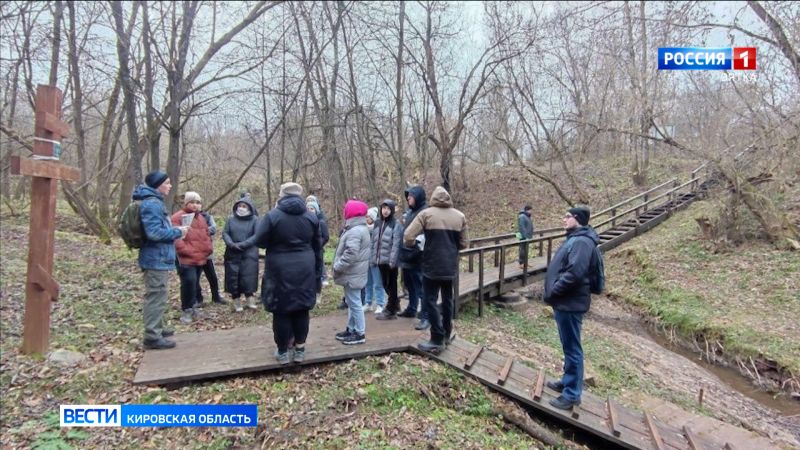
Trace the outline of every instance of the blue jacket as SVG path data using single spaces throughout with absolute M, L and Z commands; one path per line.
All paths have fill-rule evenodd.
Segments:
M 156 190 L 145 185 L 140 185 L 135 188 L 132 196 L 133 200 L 141 200 L 140 213 L 142 224 L 146 238 L 139 252 L 138 261 L 140 268 L 154 270 L 175 270 L 176 253 L 174 243 L 181 235 L 180 229 L 173 227 L 165 207 L 162 194 Z
M 558 311 L 576 312 L 586 312 L 590 309 L 591 296 L 590 292 L 589 275 L 594 248 L 599 243 L 599 238 L 596 232 L 589 226 L 582 226 L 568 232 L 567 240 L 561 245 L 553 257 L 547 269 L 544 287 L 544 301 Z

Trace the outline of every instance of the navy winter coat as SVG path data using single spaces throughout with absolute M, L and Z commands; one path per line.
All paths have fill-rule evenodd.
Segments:
M 267 311 L 275 313 L 285 313 L 312 309 L 316 301 L 316 294 L 320 288 L 323 263 L 319 224 L 317 217 L 307 211 L 304 199 L 296 195 L 289 195 L 278 200 L 277 206 L 259 221 L 255 235 L 242 244 L 244 249 L 254 244 L 266 250 L 265 266 L 262 280 L 261 295 L 262 301 Z
M 139 251 L 138 262 L 141 269 L 158 270 L 175 270 L 176 266 L 175 262 L 176 256 L 174 241 L 182 236 L 180 229 L 173 227 L 163 201 L 163 195 L 156 190 L 146 185 L 140 185 L 135 188 L 132 196 L 133 200 L 141 200 L 140 215 L 146 237 Z
M 234 213 L 228 219 L 223 230 L 223 239 L 226 245 L 224 257 L 225 276 L 224 281 L 225 291 L 235 296 L 242 294 L 252 294 L 258 290 L 258 273 L 259 269 L 258 248 L 254 245 L 242 250 L 233 249 L 232 244 L 243 242 L 255 235 L 258 220 L 255 214 L 255 209 L 249 197 L 243 197 L 235 202 L 233 209 Z M 250 206 L 250 215 L 239 217 L 235 212 L 240 203 Z
M 589 274 L 594 248 L 599 242 L 599 237 L 591 226 L 582 226 L 569 231 L 567 239 L 559 248 L 553 257 L 548 267 L 544 287 L 544 301 L 557 310 L 571 312 L 585 312 L 589 310 L 591 299 L 589 279 Z M 572 241 L 571 249 L 567 251 L 569 241 Z

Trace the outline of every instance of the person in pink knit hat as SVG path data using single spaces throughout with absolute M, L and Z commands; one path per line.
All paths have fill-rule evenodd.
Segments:
M 368 205 L 360 200 L 350 200 L 345 204 L 344 211 L 345 225 L 338 244 L 333 265 L 333 277 L 336 284 L 343 286 L 348 310 L 347 329 L 335 335 L 336 339 L 347 345 L 363 344 L 366 340 L 365 333 L 365 317 L 360 293 L 367 283 L 371 245 L 370 233 L 366 221 Z

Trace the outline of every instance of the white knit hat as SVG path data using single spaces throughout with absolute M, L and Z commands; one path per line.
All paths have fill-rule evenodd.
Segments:
M 197 192 L 191 191 L 187 191 L 184 195 L 184 197 L 183 204 L 186 205 L 192 201 L 201 202 L 202 200 L 200 196 Z

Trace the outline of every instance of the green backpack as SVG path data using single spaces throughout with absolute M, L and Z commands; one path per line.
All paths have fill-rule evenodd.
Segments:
M 118 224 L 118 231 L 120 235 L 129 249 L 138 249 L 142 247 L 145 239 L 144 229 L 142 224 L 140 210 L 141 204 L 141 200 L 134 200 L 123 211 Z

